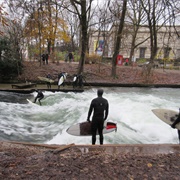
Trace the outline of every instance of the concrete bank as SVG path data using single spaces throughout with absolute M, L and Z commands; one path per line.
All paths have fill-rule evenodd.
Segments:
M 22 86 L 19 86 L 19 88 L 16 86 L 14 85 L 21 85 L 21 83 L 17 84 L 0 84 L 0 91 L 12 92 L 26 94 L 32 93 L 37 89 L 41 89 L 43 91 L 60 92 L 83 92 L 86 87 L 82 88 L 78 88 L 74 89 L 73 88 L 72 86 L 68 86 L 60 87 L 60 89 L 58 89 L 57 85 L 53 85 L 52 84 L 51 89 L 48 89 L 46 84 L 36 84 L 35 86 L 26 88 Z M 15 86 L 12 86 L 13 85 Z
M 91 88 L 94 87 L 98 88 L 99 87 L 127 87 L 132 88 L 130 87 L 155 88 L 180 88 L 180 84 L 159 84 L 129 84 L 111 83 L 102 83 L 98 82 L 94 83 L 92 82 L 88 82 L 90 83 L 84 83 L 84 87 L 82 88 L 78 88 L 74 89 L 71 84 L 70 86 L 69 84 L 61 87 L 58 89 L 57 85 L 53 84 L 52 83 L 51 89 L 47 89 L 47 85 L 45 84 L 43 84 L 35 83 L 35 86 L 26 88 L 22 86 L 22 87 L 20 86 L 19 88 L 15 86 L 17 85 L 21 85 L 21 83 L 15 84 L 9 84 L 1 83 L 0 86 L 0 91 L 5 91 L 10 92 L 21 93 L 26 94 L 34 92 L 36 89 L 40 89 L 44 91 L 59 92 L 57 91 L 66 92 L 83 92 L 83 91 Z
M 78 145 L 74 144 L 62 145 L 54 144 L 50 145 L 46 144 L 37 144 L 25 142 L 2 141 L 1 141 L 0 143 L 2 148 L 3 147 L 9 147 L 14 148 L 12 147 L 21 148 L 26 148 L 31 149 L 36 148 L 43 149 L 43 151 L 51 150 L 56 151 L 63 151 L 70 148 L 83 154 L 85 153 L 94 152 L 99 152 L 110 154 L 128 154 L 145 155 L 162 154 L 179 153 L 180 151 L 180 145 L 178 144 L 114 144 L 94 145 Z

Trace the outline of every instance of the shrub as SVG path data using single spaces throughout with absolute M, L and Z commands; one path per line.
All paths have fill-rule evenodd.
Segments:
M 18 76 L 22 71 L 22 66 L 20 58 L 20 55 L 18 51 L 17 50 L 18 48 L 14 46 L 14 45 L 10 39 L 6 38 L 1 38 L 0 41 L 0 55 L 1 53 L 0 60 L 0 73 L 1 79 L 7 79 L 5 80 L 12 79 L 14 77 Z
M 86 57 L 85 64 L 95 64 L 100 62 L 101 58 L 102 57 L 96 54 L 92 54 L 90 55 L 86 54 Z

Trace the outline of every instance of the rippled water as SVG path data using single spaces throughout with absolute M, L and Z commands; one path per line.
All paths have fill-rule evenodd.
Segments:
M 67 144 L 71 143 L 80 144 L 91 144 L 91 137 L 80 137 L 72 136 L 66 133 L 66 129 L 70 126 L 79 122 L 84 122 L 87 118 L 87 114 L 91 100 L 96 97 L 96 88 L 80 93 L 73 93 L 71 92 L 67 93 L 59 92 L 53 93 L 44 91 L 45 97 L 42 101 L 42 106 L 29 104 L 26 100 L 28 98 L 33 100 L 36 94 L 36 93 L 29 94 L 29 95 L 5 92 L 0 92 L 0 140 L 22 141 L 38 143 L 57 144 Z M 104 136 L 104 143 L 111 144 L 148 144 L 171 143 L 178 143 L 177 135 L 177 131 L 172 128 L 160 120 L 150 111 L 155 108 L 165 108 L 175 110 L 177 111 L 180 106 L 180 93 L 179 89 L 163 88 L 104 88 L 104 97 L 108 99 L 110 108 L 108 120 L 117 123 L 118 128 L 117 132 L 113 132 Z

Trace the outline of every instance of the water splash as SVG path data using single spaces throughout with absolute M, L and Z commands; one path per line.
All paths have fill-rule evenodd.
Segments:
M 67 93 L 59 92 L 53 93 L 49 92 L 45 92 L 45 97 L 42 101 L 42 106 L 35 106 L 28 104 L 26 100 L 27 98 L 33 100 L 36 94 L 34 93 L 27 95 L 18 94 L 14 93 L 0 92 L 1 101 L 0 104 L 0 140 L 5 140 L 22 141 L 39 143 L 58 144 L 67 144 L 71 143 L 80 144 L 91 144 L 91 137 L 78 137 L 72 136 L 66 133 L 66 129 L 70 126 L 79 122 L 87 121 L 87 114 L 91 100 L 96 97 L 96 88 L 81 93 L 75 93 L 71 92 Z M 118 128 L 117 132 L 113 132 L 104 136 L 104 143 L 111 144 L 148 144 L 171 143 L 178 143 L 177 132 L 169 126 L 157 118 L 151 111 L 151 109 L 160 108 L 165 108 L 174 110 L 178 110 L 180 102 L 179 97 L 180 93 L 177 89 L 163 88 L 158 89 L 152 88 L 104 88 L 104 97 L 108 99 L 110 107 L 108 120 L 117 123 Z M 97 143 L 99 143 L 98 136 L 97 137 Z

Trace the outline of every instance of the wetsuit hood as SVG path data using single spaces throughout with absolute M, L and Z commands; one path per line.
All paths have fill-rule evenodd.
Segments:
M 98 97 L 102 97 L 103 93 L 103 89 L 98 89 L 97 93 Z

